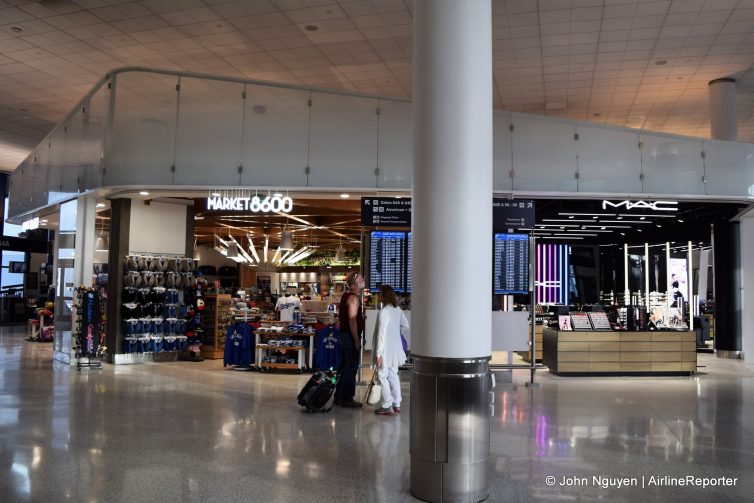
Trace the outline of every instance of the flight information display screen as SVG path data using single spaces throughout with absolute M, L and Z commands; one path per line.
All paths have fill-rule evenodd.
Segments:
M 408 231 L 407 250 L 407 264 L 406 287 L 406 292 L 410 293 L 412 289 L 412 233 Z
M 405 293 L 407 286 L 407 232 L 372 231 L 370 242 L 370 262 L 369 289 L 376 292 L 381 284 L 388 284 L 396 291 Z
M 495 233 L 494 238 L 493 265 L 493 290 L 495 294 L 525 294 L 529 292 L 529 240 L 527 234 Z

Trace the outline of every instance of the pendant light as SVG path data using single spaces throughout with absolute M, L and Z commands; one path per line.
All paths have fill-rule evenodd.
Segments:
M 293 235 L 291 231 L 281 230 L 281 242 L 279 248 L 282 250 L 293 250 L 294 246 L 293 241 Z
M 106 232 L 104 228 L 105 224 L 103 218 L 102 228 L 96 231 L 97 237 L 95 241 L 95 251 L 109 251 L 109 233 Z M 97 226 L 95 222 L 95 230 Z
M 99 234 L 95 243 L 95 251 L 109 251 L 109 238 L 108 234 L 103 231 L 102 230 Z
M 231 242 L 228 244 L 227 251 L 227 258 L 229 258 L 234 259 L 238 257 L 238 250 L 237 245 L 235 242 Z
M 342 245 L 342 240 L 339 241 L 339 246 L 337 250 L 334 258 L 334 262 L 346 262 L 345 250 Z

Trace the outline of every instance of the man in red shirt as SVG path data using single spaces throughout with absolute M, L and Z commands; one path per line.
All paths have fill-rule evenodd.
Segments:
M 342 296 L 339 307 L 339 339 L 341 351 L 341 362 L 339 380 L 335 394 L 335 405 L 352 408 L 362 407 L 362 403 L 354 400 L 356 381 L 356 376 L 360 363 L 361 339 L 365 326 L 360 295 L 364 285 L 364 279 L 357 271 L 351 271 L 346 278 L 346 285 L 348 289 Z

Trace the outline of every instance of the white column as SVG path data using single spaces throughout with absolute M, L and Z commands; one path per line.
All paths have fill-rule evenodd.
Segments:
M 709 93 L 709 104 L 711 137 L 715 139 L 733 141 L 737 141 L 736 86 L 736 81 L 732 78 L 721 78 L 713 80 L 708 83 Z
M 741 306 L 750 306 L 741 310 L 742 344 L 743 357 L 746 364 L 754 364 L 754 311 L 748 301 L 754 299 L 754 254 L 750 252 L 754 247 L 754 211 L 750 211 L 740 218 L 740 229 L 741 233 L 740 242 L 741 269 L 740 267 L 741 281 Z
M 82 286 L 92 286 L 94 258 L 96 235 L 96 197 L 92 194 L 79 197 L 77 203 L 75 250 L 74 273 L 74 279 L 76 287 Z
M 411 493 L 421 500 L 437 503 L 445 501 L 483 501 L 489 494 L 490 415 L 489 406 L 492 315 L 492 103 L 491 0 L 414 0 L 413 23 L 413 137 L 414 145 L 412 222 L 413 240 L 412 355 L 410 419 Z M 436 295 L 452 295 L 452 303 L 440 306 L 436 301 Z M 468 327 L 458 325 L 470 319 Z
M 413 31 L 413 116 L 414 150 L 412 222 L 413 238 L 413 290 L 417 293 L 412 302 L 412 352 L 420 356 L 460 358 L 491 355 L 492 201 L 492 92 L 491 0 L 415 0 Z M 452 306 L 438 307 L 434 294 L 454 292 Z M 450 329 L 458 326 L 459 320 L 474 320 L 472 329 L 461 331 Z

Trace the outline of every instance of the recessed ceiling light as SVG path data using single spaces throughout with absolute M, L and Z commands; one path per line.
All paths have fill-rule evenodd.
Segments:
M 624 232 L 620 232 L 620 235 L 625 236 L 625 233 Z
M 194 219 L 197 220 L 202 220 L 206 218 L 203 216 L 195 216 Z
M 620 216 L 617 217 L 618 220 L 622 220 L 624 218 Z
M 641 219 L 639 220 L 644 220 L 647 218 L 643 216 L 639 218 Z
M 339 195 L 341 196 L 339 197 L 344 198 L 349 198 L 351 194 L 343 193 Z
M 595 219 L 598 219 L 598 216 L 594 216 L 591 218 Z
M 572 215 L 568 217 L 570 219 L 574 219 L 575 217 Z
M 660 224 L 656 224 L 656 227 L 660 228 L 663 226 Z
M 148 196 L 149 194 L 149 192 L 147 191 L 141 191 L 138 193 L 142 196 Z
M 655 60 L 655 65 L 661 66 L 667 64 L 667 60 L 657 60 L 656 62 Z
M 636 228 L 637 232 L 642 232 L 642 230 L 641 229 L 637 229 Z
M 97 203 L 96 206 L 96 208 L 104 208 L 106 205 L 103 203 Z
M 684 220 L 679 218 L 678 221 L 678 222 L 683 223 L 684 221 Z
M 604 230 L 607 228 L 604 226 L 602 226 L 601 229 Z
M 307 31 L 314 32 L 319 30 L 319 27 L 315 25 L 307 25 L 303 28 Z

